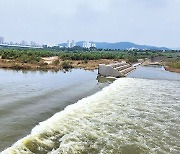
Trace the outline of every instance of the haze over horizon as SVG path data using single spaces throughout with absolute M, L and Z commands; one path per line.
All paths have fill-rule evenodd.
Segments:
M 132 42 L 138 44 L 158 46 L 162 46 L 172 48 L 180 47 L 180 19 L 178 15 L 180 14 L 180 0 L 150 0 L 152 1 L 144 0 L 90 0 L 92 1 L 84 0 L 48 0 L 6 0 L 0 0 L 0 18 L 1 22 L 0 27 L 0 36 L 4 36 L 7 41 L 19 42 L 23 40 L 29 41 L 35 41 L 42 44 L 57 44 L 62 42 L 66 42 L 66 40 L 75 40 L 79 41 L 82 40 L 102 42 Z

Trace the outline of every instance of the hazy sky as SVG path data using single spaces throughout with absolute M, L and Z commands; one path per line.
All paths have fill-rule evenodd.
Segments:
M 19 42 L 23 40 L 29 41 L 33 40 L 39 43 L 45 43 L 56 44 L 62 42 L 66 42 L 67 39 L 94 41 L 119 42 L 126 41 L 142 44 L 171 47 L 180 47 L 180 0 L 0 0 L 0 36 L 4 36 L 7 41 Z

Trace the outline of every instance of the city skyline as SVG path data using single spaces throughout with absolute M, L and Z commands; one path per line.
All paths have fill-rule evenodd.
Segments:
M 0 36 L 0 45 L 4 44 L 5 45 L 15 45 L 26 46 L 37 47 L 41 47 L 45 45 L 46 47 L 46 45 L 48 46 L 52 46 L 50 45 L 48 44 L 50 43 L 46 44 L 40 45 L 33 41 L 28 42 L 24 40 L 23 40 L 20 42 L 16 42 L 16 43 L 12 41 L 10 41 L 4 40 L 6 39 L 2 36 Z M 92 43 L 88 41 L 83 41 L 83 43 L 82 47 L 85 48 L 96 47 L 96 44 L 94 43 Z M 66 46 L 61 46 L 63 47 L 72 48 L 76 46 L 76 42 L 75 40 L 69 41 L 71 40 L 67 40 Z M 59 46 L 59 45 L 61 42 L 60 43 L 52 45 L 53 46 Z
M 137 44 L 133 42 L 103 42 L 85 41 L 77 41 L 77 42 L 74 40 L 67 40 L 67 42 L 60 42 L 57 44 L 53 44 L 53 45 L 49 43 L 45 44 L 41 44 L 41 45 L 33 41 L 28 42 L 24 40 L 18 43 L 17 42 L 15 43 L 11 41 L 3 41 L 6 39 L 2 36 L 0 36 L 0 46 L 18 47 L 37 48 L 55 47 L 59 46 L 61 48 L 72 48 L 76 46 L 78 46 L 84 48 L 91 48 L 91 47 L 95 48 L 111 49 L 138 49 L 142 50 L 149 49 L 168 50 L 170 49 L 173 50 L 179 50 L 180 48 L 169 48 L 165 46 L 157 46 Z
M 26 42 L 28 41 L 23 40 L 19 42 L 8 41 L 4 38 L 6 37 L 0 36 L 0 44 L 9 45 L 15 45 L 28 46 L 36 47 L 40 47 L 43 46 L 39 44 L 34 41 Z
M 72 48 L 76 46 L 78 46 L 84 48 L 92 48 L 109 49 L 139 49 L 143 50 L 148 49 L 168 50 L 169 49 L 175 50 L 179 50 L 179 48 L 168 48 L 164 46 L 164 47 L 153 46 L 145 45 L 136 44 L 132 42 L 117 42 L 113 43 L 109 42 L 103 42 L 85 41 L 77 41 L 77 42 L 74 40 L 67 40 L 67 43 L 61 42 L 57 44 L 50 45 L 49 43 L 47 44 L 40 44 L 42 45 L 35 43 L 37 42 L 32 41 L 28 42 L 24 40 L 23 40 L 19 43 L 15 43 L 11 41 L 7 42 L 8 41 L 3 41 L 6 39 L 4 37 L 0 36 L 0 46 L 18 47 L 37 48 L 55 47 L 59 46 L 61 48 Z

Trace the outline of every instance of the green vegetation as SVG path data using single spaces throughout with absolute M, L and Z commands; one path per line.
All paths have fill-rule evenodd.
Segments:
M 68 61 L 64 61 L 61 66 L 62 66 L 63 69 L 66 69 L 73 68 L 72 64 Z
M 172 68 L 179 69 L 180 69 L 180 61 L 179 61 L 173 60 L 175 61 L 168 62 L 167 65 Z
M 168 51 L 170 52 L 166 52 L 162 53 L 162 56 L 165 57 L 165 60 L 164 60 L 167 66 L 171 67 L 169 68 L 180 69 L 180 51 L 176 52 L 178 51 Z
M 93 51 L 89 52 L 81 52 L 75 51 L 77 52 L 63 52 L 59 53 L 59 57 L 64 60 L 91 60 L 106 59 L 123 59 L 123 54 L 120 52 L 104 52 L 106 51 L 102 52 L 96 51 L 91 52 Z
M 34 64 L 45 65 L 49 65 L 44 63 L 43 62 L 41 58 L 44 57 L 48 57 L 57 56 L 65 62 L 62 65 L 63 68 L 70 68 L 73 66 L 67 61 L 70 60 L 82 60 L 84 64 L 85 63 L 88 63 L 89 60 L 110 59 L 117 60 L 123 59 L 129 62 L 137 62 L 138 59 L 143 59 L 148 58 L 152 60 L 157 60 L 158 58 L 168 63 L 171 67 L 175 68 L 179 68 L 180 55 L 180 51 L 165 51 L 167 52 L 160 51 L 140 50 L 142 51 L 136 50 L 130 50 L 132 51 L 124 50 L 113 50 L 115 51 L 110 50 L 94 49 L 96 48 L 90 49 L 85 49 L 78 47 L 72 49 L 53 47 L 54 48 L 36 49 L 12 48 L 0 48 L 0 57 L 3 59 L 14 60 L 12 61 L 23 63 Z M 59 66 L 59 60 L 53 62 L 53 65 Z
M 17 60 L 24 63 L 33 63 L 38 62 L 40 61 L 40 57 L 44 57 L 59 56 L 61 59 L 66 60 L 89 60 L 108 59 L 124 59 L 129 56 L 127 55 L 126 57 L 126 52 L 116 51 L 57 51 L 38 49 L 14 49 L 9 48 L 5 49 L 0 49 L 0 56 L 2 56 L 2 59 L 6 59 Z
M 31 64 L 40 62 L 40 58 L 43 57 L 47 57 L 59 55 L 55 52 L 54 52 L 42 50 L 25 49 L 0 49 L 0 55 L 2 58 L 3 59 L 16 60 L 23 63 L 31 63 Z

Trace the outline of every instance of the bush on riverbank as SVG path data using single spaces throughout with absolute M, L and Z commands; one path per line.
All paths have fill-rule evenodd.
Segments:
M 68 51 L 52 50 L 54 51 L 47 49 L 31 49 L 11 48 L 0 48 L 0 58 L 8 60 L 12 60 L 16 62 L 32 64 L 38 64 L 42 63 L 42 58 L 45 57 L 52 57 L 57 56 L 61 59 L 65 61 L 83 61 L 83 63 L 87 64 L 89 60 L 99 60 L 101 59 L 114 60 L 118 61 L 123 59 L 127 61 L 132 63 L 137 62 L 138 59 L 143 59 L 148 58 L 152 60 L 157 58 L 158 57 L 162 57 L 163 62 L 165 58 L 172 61 L 174 60 L 178 62 L 169 62 L 169 66 L 175 68 L 179 68 L 179 61 L 180 53 L 178 52 L 168 52 L 150 51 L 146 51 L 140 50 L 142 51 L 134 50 L 121 50 L 123 51 L 117 50 L 111 51 L 107 50 L 97 51 Z M 59 67 L 59 62 L 57 61 L 52 64 Z M 68 64 L 64 62 L 63 66 L 68 66 Z
M 63 63 L 62 61 L 61 67 L 64 69 L 69 69 L 73 68 L 72 64 L 68 61 L 64 61 Z
M 59 52 L 59 57 L 64 60 L 91 60 L 106 59 L 121 59 L 123 58 L 123 54 L 120 52 L 61 52 L 60 54 Z
M 40 62 L 41 57 L 48 57 L 55 56 L 59 55 L 55 52 L 53 52 L 42 50 L 25 49 L 2 49 L 4 50 L 0 50 L 0 55 L 2 59 L 16 60 L 23 63 L 36 63 Z
M 180 61 L 172 61 L 167 63 L 166 64 L 166 65 L 172 68 L 179 69 L 180 69 Z

